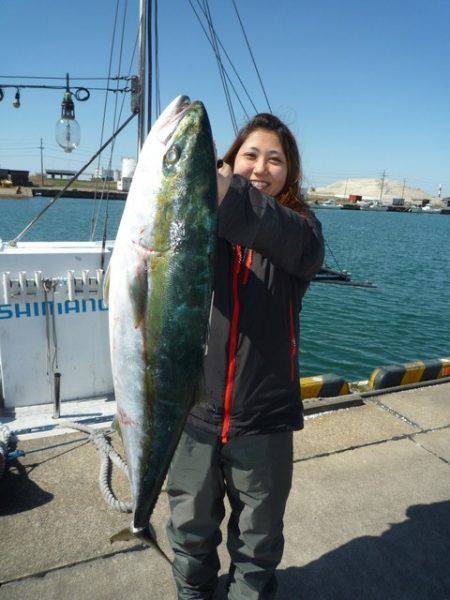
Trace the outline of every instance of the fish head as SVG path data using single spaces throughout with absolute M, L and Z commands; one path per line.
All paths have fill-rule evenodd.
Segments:
M 201 219 L 209 233 L 214 227 L 217 204 L 217 179 L 215 153 L 210 124 L 205 107 L 200 101 L 191 102 L 187 96 L 177 96 L 162 113 L 153 126 L 141 152 L 140 162 L 142 167 L 139 172 L 145 193 L 140 193 L 139 198 L 141 209 L 136 214 L 135 241 L 136 247 L 158 254 L 164 253 L 170 248 L 174 249 L 177 239 L 181 240 L 185 238 L 186 228 L 197 226 Z
M 179 203 L 206 203 L 211 211 L 215 212 L 217 200 L 217 181 L 215 152 L 209 120 L 206 110 L 202 102 L 194 101 L 188 106 L 183 108 L 176 128 L 168 141 L 162 164 L 162 170 L 165 181 L 166 188 L 170 189 L 172 198 Z

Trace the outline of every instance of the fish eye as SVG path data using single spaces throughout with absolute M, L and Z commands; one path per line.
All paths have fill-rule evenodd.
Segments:
M 178 160 L 180 156 L 180 150 L 178 146 L 174 145 L 167 151 L 167 152 L 165 156 L 165 162 L 171 165 L 175 164 Z

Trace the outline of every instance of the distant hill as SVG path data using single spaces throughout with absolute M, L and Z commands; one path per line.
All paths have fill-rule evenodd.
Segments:
M 372 178 L 350 178 L 347 180 L 340 180 L 334 183 L 324 187 L 316 187 L 314 191 L 310 190 L 309 195 L 334 196 L 343 197 L 345 191 L 345 197 L 351 194 L 360 195 L 365 199 L 379 199 L 381 191 L 381 180 Z M 406 201 L 416 201 L 424 199 L 434 200 L 434 196 L 428 192 L 418 188 L 414 188 L 406 185 L 403 192 L 403 182 L 387 179 L 385 179 L 383 189 L 382 201 L 391 202 L 392 198 L 397 198 L 404 197 Z

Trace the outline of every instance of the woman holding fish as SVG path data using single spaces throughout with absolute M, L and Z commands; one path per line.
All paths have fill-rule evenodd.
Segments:
M 168 535 L 175 554 L 174 575 L 180 599 L 210 599 L 217 587 L 219 564 L 217 548 L 221 541 L 220 525 L 225 513 L 224 498 L 226 493 L 231 506 L 227 542 L 231 563 L 227 584 L 228 598 L 235 600 L 245 598 L 272 599 L 276 592 L 275 571 L 283 554 L 283 516 L 291 485 L 293 461 L 293 431 L 303 428 L 298 369 L 299 314 L 302 300 L 311 279 L 323 264 L 323 242 L 320 225 L 300 196 L 301 168 L 296 141 L 289 129 L 274 115 L 258 114 L 244 127 L 226 155 L 218 174 L 218 238 L 216 244 L 214 274 L 214 295 L 207 351 L 204 362 L 204 392 L 202 400 L 192 410 L 172 462 L 168 487 L 171 511 Z

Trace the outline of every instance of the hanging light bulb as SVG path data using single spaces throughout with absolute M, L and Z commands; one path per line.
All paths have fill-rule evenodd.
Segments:
M 76 148 L 77 148 L 80 142 L 80 127 L 75 118 L 75 114 L 74 103 L 72 99 L 72 94 L 69 85 L 69 74 L 66 74 L 66 91 L 65 91 L 61 107 L 61 117 L 56 124 L 56 141 L 64 150 L 66 152 L 70 153 Z
M 14 100 L 13 101 L 13 107 L 18 108 L 20 107 L 20 92 L 18 87 L 17 89 Z

